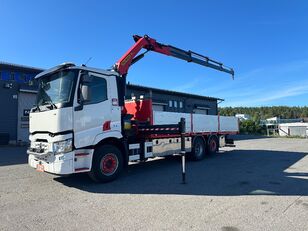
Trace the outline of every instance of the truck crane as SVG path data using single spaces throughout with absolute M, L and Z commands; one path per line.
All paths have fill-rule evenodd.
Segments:
M 190 51 L 186 51 L 169 45 L 165 45 L 161 43 L 159 43 L 154 39 L 146 35 L 142 37 L 134 34 L 133 38 L 136 43 L 118 60 L 114 66 L 115 69 L 120 75 L 125 76 L 127 73 L 130 66 L 139 60 L 144 57 L 144 53 L 140 55 L 136 56 L 141 49 L 146 49 L 148 53 L 148 51 L 152 51 L 184 60 L 188 62 L 192 62 L 221 71 L 228 73 L 234 76 L 234 70 L 225 66 L 221 63 L 213 60 L 208 57 L 202 55 L 189 50 Z
M 221 63 L 200 54 L 160 43 L 146 35 L 142 37 L 134 34 L 135 44 L 114 64 L 112 69 L 108 70 L 88 67 L 84 65 L 78 66 L 72 63 L 65 63 L 42 72 L 35 77 L 39 84 L 36 105 L 30 112 L 30 145 L 27 151 L 29 165 L 39 171 L 62 175 L 85 172 L 96 182 L 105 182 L 115 180 L 123 169 L 131 161 L 142 161 L 152 158 L 177 154 L 184 148 L 194 160 L 202 160 L 206 154 L 213 154 L 228 142 L 227 135 L 238 133 L 238 122 L 236 118 L 216 115 L 204 115 L 188 113 L 164 112 L 152 111 L 152 99 L 125 100 L 126 78 L 130 66 L 140 60 L 147 52 L 151 51 L 201 65 L 234 75 L 233 69 L 225 66 Z M 147 50 L 143 54 L 138 53 L 143 49 Z M 182 134 L 182 147 L 180 138 Z M 181 118 L 186 120 L 180 122 Z

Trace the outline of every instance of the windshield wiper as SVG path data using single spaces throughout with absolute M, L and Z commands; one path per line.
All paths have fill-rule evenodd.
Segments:
M 40 112 L 39 104 L 38 106 L 37 104 L 35 109 L 39 111 Z
M 31 107 L 31 112 L 34 112 L 39 111 L 40 113 L 40 109 L 38 105 L 35 105 L 32 109 Z
M 47 101 L 45 102 L 41 105 L 46 105 L 47 107 L 50 106 L 52 107 L 48 109 L 57 109 L 57 106 L 51 101 Z

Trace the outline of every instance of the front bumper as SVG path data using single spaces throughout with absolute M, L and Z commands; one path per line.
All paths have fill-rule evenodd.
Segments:
M 32 152 L 28 150 L 28 164 L 32 167 L 36 169 L 38 165 L 42 165 L 45 172 L 61 175 L 65 175 L 74 173 L 87 172 L 91 170 L 93 150 L 91 149 L 85 149 L 83 150 L 76 150 L 63 154 L 54 155 L 53 153 L 48 153 L 43 155 L 41 154 Z

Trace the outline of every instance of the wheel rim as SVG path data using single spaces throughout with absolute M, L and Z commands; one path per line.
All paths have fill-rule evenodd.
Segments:
M 118 159 L 116 155 L 112 153 L 108 153 L 102 158 L 101 163 L 101 170 L 104 175 L 108 176 L 113 175 L 116 171 L 118 167 Z
M 216 151 L 216 143 L 214 139 L 212 139 L 210 143 L 211 151 Z

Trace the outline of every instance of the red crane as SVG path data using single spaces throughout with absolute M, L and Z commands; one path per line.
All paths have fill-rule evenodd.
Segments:
M 114 68 L 121 76 L 125 77 L 127 73 L 130 66 L 145 56 L 143 55 L 149 51 L 154 51 L 166 55 L 175 57 L 186 61 L 191 62 L 211 68 L 224 72 L 231 74 L 234 78 L 234 69 L 227 67 L 220 62 L 218 62 L 206 56 L 196 53 L 192 51 L 186 51 L 172 46 L 159 43 L 154 39 L 146 35 L 142 37 L 137 35 L 134 35 L 135 44 L 115 63 Z M 143 48 L 147 50 L 147 51 L 137 56 L 136 56 L 139 52 Z

